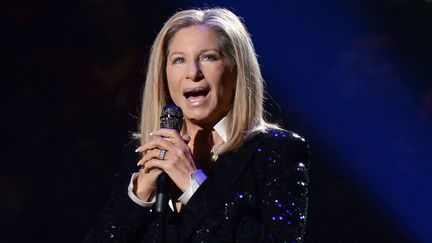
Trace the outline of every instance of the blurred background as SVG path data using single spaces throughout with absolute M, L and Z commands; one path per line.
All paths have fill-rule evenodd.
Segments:
M 432 1 L 391 0 L 363 1 L 288 1 L 279 4 L 266 1 L 153 1 L 140 0 L 35 1 L 25 0 L 4 2 L 1 28 L 3 65 L 2 86 L 2 151 L 0 155 L 0 242 L 80 242 L 96 220 L 109 195 L 120 161 L 122 145 L 129 141 L 131 133 L 135 131 L 149 49 L 153 40 L 167 18 L 177 10 L 193 7 L 226 7 L 242 17 L 252 36 L 270 95 L 267 106 L 273 115 L 272 119 L 308 138 L 312 148 L 310 198 L 306 242 L 432 242 L 431 138 L 432 132 Z

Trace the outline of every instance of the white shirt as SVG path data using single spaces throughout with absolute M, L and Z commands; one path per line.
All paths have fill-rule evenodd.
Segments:
M 199 187 L 207 178 L 207 177 L 201 169 L 191 173 L 190 176 L 190 181 L 191 183 L 189 187 L 178 199 L 183 205 L 186 205 L 187 203 Z M 151 202 L 146 202 L 141 200 L 133 193 L 134 185 L 139 173 L 133 173 L 128 187 L 128 194 L 132 201 L 141 206 L 146 207 L 151 207 L 155 202 L 155 196 Z M 226 142 L 227 138 L 227 120 L 225 116 L 213 127 L 217 134 L 222 138 L 223 142 Z M 170 208 L 173 209 L 173 205 L 170 199 L 169 204 Z

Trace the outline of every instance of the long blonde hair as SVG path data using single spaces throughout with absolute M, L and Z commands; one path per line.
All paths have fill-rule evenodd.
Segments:
M 258 132 L 264 131 L 271 127 L 278 129 L 277 125 L 267 123 L 264 117 L 264 83 L 252 41 L 245 27 L 239 18 L 229 10 L 221 8 L 213 8 L 204 10 L 194 9 L 181 11 L 176 13 L 166 22 L 154 41 L 150 54 L 143 97 L 139 135 L 142 144 L 149 140 L 149 133 L 159 128 L 159 116 L 162 109 L 171 99 L 168 90 L 165 70 L 168 48 L 173 37 L 180 29 L 196 25 L 204 25 L 214 30 L 219 36 L 220 49 L 230 60 L 232 69 L 236 75 L 235 95 L 231 111 L 227 114 L 228 124 L 227 141 L 218 152 L 222 153 L 238 149 L 247 138 Z

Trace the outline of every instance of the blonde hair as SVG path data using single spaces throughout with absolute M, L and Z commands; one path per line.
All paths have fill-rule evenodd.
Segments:
M 219 36 L 220 49 L 229 59 L 236 78 L 235 95 L 232 108 L 227 115 L 228 122 L 227 137 L 227 142 L 220 148 L 219 153 L 236 150 L 250 137 L 258 132 L 263 132 L 269 128 L 278 128 L 277 125 L 267 123 L 264 117 L 264 83 L 252 41 L 245 27 L 239 18 L 229 10 L 221 8 L 213 8 L 204 10 L 194 9 L 181 11 L 176 13 L 166 22 L 154 41 L 150 54 L 143 97 L 139 135 L 142 144 L 149 140 L 149 133 L 159 128 L 159 116 L 163 107 L 171 101 L 168 89 L 165 70 L 168 48 L 173 37 L 180 29 L 196 25 L 204 25 L 214 30 Z

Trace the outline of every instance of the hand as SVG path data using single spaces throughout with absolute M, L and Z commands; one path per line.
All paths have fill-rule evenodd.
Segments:
M 190 148 L 186 144 L 190 139 L 188 135 L 181 137 L 175 130 L 169 129 L 160 129 L 152 133 L 153 139 L 138 148 L 136 151 L 145 153 L 143 157 L 138 163 L 142 168 L 136 185 L 137 189 L 136 195 L 141 199 L 146 200 L 152 196 L 157 186 L 156 180 L 163 170 L 165 171 L 179 189 L 183 192 L 189 188 L 190 184 L 190 174 L 197 170 L 193 160 Z M 159 156 L 161 150 L 167 150 L 164 160 L 160 160 Z
M 149 171 L 145 172 L 141 169 L 137 178 L 135 182 L 134 183 L 134 188 L 133 192 L 137 197 L 143 201 L 148 202 L 152 201 L 155 195 L 155 191 L 157 187 L 157 182 L 156 182 L 158 177 L 163 171 L 159 169 L 156 168 Z

